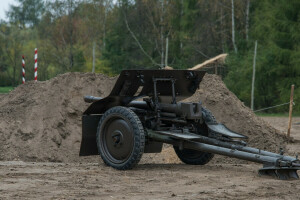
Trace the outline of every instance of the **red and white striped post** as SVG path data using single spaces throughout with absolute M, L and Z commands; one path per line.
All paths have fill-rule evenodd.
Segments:
M 22 83 L 25 84 L 25 59 L 23 54 L 22 57 Z
M 34 67 L 34 80 L 37 81 L 37 66 L 38 68 L 37 60 L 38 56 L 37 52 L 37 48 L 35 48 L 35 54 L 34 58 L 35 62 Z

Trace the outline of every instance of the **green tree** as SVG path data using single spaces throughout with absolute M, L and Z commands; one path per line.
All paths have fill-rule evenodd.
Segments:
M 294 0 L 288 2 L 277 0 L 275 1 L 257 1 L 253 2 L 254 11 L 252 16 L 253 20 L 251 25 L 250 36 L 253 39 L 246 45 L 248 49 L 236 56 L 231 56 L 229 64 L 229 73 L 226 78 L 226 82 L 231 90 L 232 90 L 249 105 L 250 99 L 250 84 L 252 69 L 253 48 L 254 40 L 258 40 L 257 72 L 255 86 L 255 107 L 258 108 L 271 106 L 289 101 L 290 85 L 295 84 L 300 87 L 300 72 L 299 65 L 300 61 L 299 57 L 300 51 L 300 23 L 300 1 Z M 295 91 L 297 100 L 300 92 L 300 88 Z M 278 111 L 286 110 L 286 108 L 277 108 Z M 300 106 L 296 104 L 296 110 L 300 110 Z
M 24 27 L 25 25 L 34 26 L 38 24 L 41 18 L 45 8 L 44 1 L 42 0 L 17 0 L 18 4 L 17 6 L 11 5 L 9 11 L 6 13 L 11 23 L 19 23 Z

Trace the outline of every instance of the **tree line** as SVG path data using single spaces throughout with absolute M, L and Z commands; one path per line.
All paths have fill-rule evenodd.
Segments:
M 46 80 L 62 73 L 73 71 L 104 73 L 110 75 L 116 75 L 123 69 L 156 69 L 171 66 L 176 69 L 183 69 L 191 67 L 221 53 L 227 53 L 225 83 L 246 105 L 250 105 L 251 84 L 254 41 L 258 40 L 257 59 L 257 73 L 255 85 L 255 108 L 260 108 L 288 101 L 290 84 L 296 84 L 295 97 L 297 102 L 300 91 L 297 87 L 299 80 L 299 46 L 300 34 L 299 30 L 300 10 L 300 2 L 296 0 L 285 1 L 279 0 L 163 0 L 58 0 L 17 0 L 18 4 L 10 7 L 7 13 L 8 21 L 0 21 L 0 85 L 11 85 L 15 86 L 21 83 L 21 55 L 25 54 L 27 80 L 33 80 L 34 47 L 38 47 L 39 57 L 38 80 Z M 281 112 L 283 107 L 276 110 Z M 300 108 L 296 105 L 296 111 Z

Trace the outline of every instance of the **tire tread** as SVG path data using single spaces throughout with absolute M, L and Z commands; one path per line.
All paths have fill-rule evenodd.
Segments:
M 116 106 L 106 111 L 100 120 L 98 126 L 97 130 L 96 139 L 98 151 L 105 164 L 119 170 L 126 170 L 131 169 L 138 164 L 143 154 L 145 146 L 145 138 L 144 129 L 142 124 L 139 118 L 133 111 L 128 108 L 120 106 Z M 116 164 L 111 162 L 105 155 L 102 151 L 100 145 L 100 131 L 104 120 L 112 113 L 118 113 L 122 115 L 128 119 L 131 124 L 133 129 L 134 139 L 134 148 L 132 153 L 128 160 L 123 164 Z

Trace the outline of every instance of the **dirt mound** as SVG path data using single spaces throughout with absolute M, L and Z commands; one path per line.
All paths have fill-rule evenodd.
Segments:
M 255 115 L 250 108 L 246 107 L 233 93 L 229 91 L 219 76 L 208 74 L 206 74 L 203 80 L 200 85 L 200 89 L 191 97 L 186 100 L 187 101 L 196 102 L 200 100 L 203 104 L 206 107 L 213 113 L 216 118 L 218 122 L 225 124 L 228 128 L 238 133 L 244 134 L 249 137 L 248 141 L 247 141 L 249 145 L 258 148 L 266 150 L 279 152 L 278 151 L 280 147 L 285 147 L 287 139 L 282 133 L 271 126 L 263 120 Z
M 46 161 L 67 162 L 77 162 L 83 160 L 96 161 L 100 160 L 98 156 L 94 157 L 80 158 L 78 156 L 81 138 L 81 114 L 89 105 L 83 101 L 83 95 L 105 96 L 109 94 L 117 78 L 110 78 L 104 75 L 88 73 L 68 73 L 44 82 L 29 82 L 18 87 L 10 93 L 0 98 L 0 160 Z M 195 95 L 189 98 L 188 101 L 198 102 L 200 99 L 205 106 L 213 112 L 219 122 L 223 123 L 230 128 L 235 131 L 249 136 L 249 142 L 252 146 L 273 151 L 277 151 L 280 146 L 284 146 L 285 137 L 278 134 L 279 132 L 254 115 L 249 108 L 245 107 L 226 87 L 219 77 L 212 75 L 205 75 L 204 79 Z M 166 145 L 162 154 L 144 154 L 142 161 L 144 163 L 177 163 L 179 160 L 171 147 Z
M 14 160 L 18 159 L 26 161 L 57 161 L 70 162 L 78 160 L 78 155 L 81 138 L 81 115 L 85 108 L 90 104 L 84 103 L 83 98 L 84 95 L 104 96 L 108 95 L 115 82 L 116 78 L 110 78 L 101 74 L 83 73 L 67 73 L 56 77 L 48 81 L 42 82 L 28 82 L 24 85 L 21 85 L 7 95 L 1 98 L 0 103 L 0 160 Z

